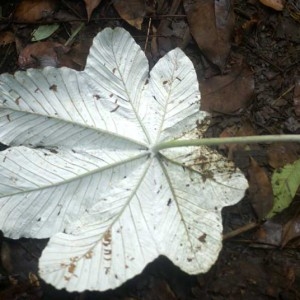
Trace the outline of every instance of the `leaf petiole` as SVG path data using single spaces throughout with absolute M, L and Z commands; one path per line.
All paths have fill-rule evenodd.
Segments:
M 208 145 L 206 146 L 225 144 L 245 144 L 262 143 L 285 142 L 300 142 L 300 135 L 265 135 L 263 136 L 251 136 L 220 138 L 206 138 L 187 140 L 176 140 L 165 142 L 155 145 L 152 149 L 153 152 L 157 152 L 164 149 L 171 148 L 182 147 L 199 146 Z

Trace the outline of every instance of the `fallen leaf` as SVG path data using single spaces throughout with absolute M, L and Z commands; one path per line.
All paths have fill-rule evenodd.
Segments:
M 42 68 L 48 66 L 58 67 L 65 66 L 69 66 L 69 60 L 62 54 L 66 54 L 69 50 L 69 48 L 59 43 L 47 41 L 44 42 L 39 42 L 27 45 L 20 53 L 18 60 L 19 67 L 23 69 L 34 68 Z
M 225 75 L 220 75 L 205 79 L 199 82 L 202 95 L 201 109 L 212 112 L 225 113 L 233 113 L 248 106 L 251 99 L 253 95 L 254 89 L 254 80 L 252 72 L 248 66 L 236 66 L 229 74 Z
M 49 37 L 59 28 L 59 24 L 53 23 L 55 24 L 45 25 L 41 25 L 36 29 L 32 32 L 32 37 L 31 41 L 35 42 L 38 41 L 45 39 Z
M 269 147 L 267 151 L 268 161 L 269 164 L 272 168 L 277 169 L 282 167 L 293 162 L 298 159 L 299 156 L 297 152 L 300 149 L 293 143 L 272 143 Z
M 89 22 L 92 13 L 96 7 L 100 4 L 102 0 L 84 0 L 86 8 L 88 20 Z
M 264 218 L 269 212 L 272 209 L 274 200 L 271 182 L 270 181 L 266 173 L 263 168 L 259 166 L 257 162 L 252 158 L 250 158 L 250 166 L 248 170 L 249 192 L 250 201 L 253 208 L 257 216 L 260 220 Z
M 276 214 L 280 212 L 289 206 L 293 199 L 299 187 L 300 183 L 300 158 L 292 164 L 289 164 L 280 169 L 275 170 L 272 176 L 272 185 L 274 196 L 274 205 L 272 209 L 266 218 L 270 218 Z
M 16 239 L 21 236 L 50 239 L 39 260 L 39 273 L 44 280 L 59 289 L 65 288 L 69 291 L 104 290 L 115 288 L 141 272 L 145 266 L 159 256 L 164 255 L 184 271 L 190 274 L 205 272 L 214 264 L 222 247 L 222 207 L 237 203 L 243 197 L 248 184 L 242 172 L 215 150 L 205 146 L 162 149 L 165 143 L 193 138 L 202 138 L 207 126 L 207 113 L 199 110 L 200 94 L 196 71 L 190 59 L 177 47 L 158 61 L 149 73 L 149 63 L 145 54 L 129 33 L 121 28 L 106 28 L 95 37 L 84 71 L 78 72 L 68 68 L 58 68 L 32 69 L 12 75 L 3 73 L 0 78 L 0 141 L 10 147 L 0 153 L 0 227 L 5 235 Z
M 184 8 L 186 12 L 191 33 L 198 45 L 200 49 L 208 59 L 222 69 L 226 63 L 231 47 L 231 39 L 235 21 L 232 2 L 231 0 L 184 0 Z
M 275 246 L 280 246 L 282 241 L 282 225 L 271 220 L 268 220 L 262 224 L 260 228 L 256 232 L 254 237 L 255 243 L 260 243 Z
M 123 19 L 132 26 L 136 27 L 137 29 L 141 30 L 141 26 L 143 22 L 144 17 L 146 13 L 145 6 L 145 1 L 141 0 L 117 0 L 113 2 L 114 6 L 118 13 L 121 17 Z
M 296 238 L 299 238 L 300 236 L 300 216 L 298 213 L 298 215 L 287 222 L 283 227 L 283 236 L 281 244 L 282 247 L 286 246 L 290 241 Z
M 15 42 L 15 36 L 13 32 L 9 31 L 4 31 L 0 32 L 0 46 L 2 46 Z
M 282 11 L 284 7 L 285 3 L 285 1 L 283 0 L 259 0 L 262 4 L 273 9 L 278 11 Z
M 47 19 L 52 19 L 52 17 L 56 9 L 57 4 L 57 0 L 23 0 L 17 4 L 13 17 L 14 21 L 16 22 L 31 23 L 35 23 L 35 22 Z
M 293 100 L 295 114 L 298 116 L 300 116 L 300 78 L 297 78 L 295 84 Z

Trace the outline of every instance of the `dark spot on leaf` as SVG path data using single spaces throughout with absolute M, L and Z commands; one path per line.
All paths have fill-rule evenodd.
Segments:
M 115 112 L 120 106 L 118 104 L 115 108 L 110 111 L 111 112 Z
M 50 86 L 49 89 L 55 92 L 57 92 L 57 85 L 54 84 Z
M 40 219 L 39 217 L 37 221 L 40 222 L 41 221 L 41 217 Z
M 10 118 L 9 114 L 7 115 L 6 116 L 7 120 L 10 122 L 11 121 Z
M 188 263 L 189 262 L 192 262 L 193 259 L 191 258 L 187 258 Z
M 146 79 L 145 84 L 146 85 L 150 82 L 148 81 L 150 80 Z
M 175 78 L 180 81 L 182 80 L 178 77 Z
M 116 68 L 115 67 L 112 71 L 114 75 L 115 74 Z
M 167 206 L 170 206 L 172 202 L 172 201 L 171 197 L 169 200 L 168 198 Z
M 97 100 L 99 100 L 101 97 L 97 94 L 93 95 L 93 97 Z
M 19 97 L 15 99 L 15 102 L 18 106 L 19 104 L 19 100 L 21 99 L 20 95 Z
M 167 84 L 168 82 L 166 79 L 164 82 L 163 80 L 163 85 Z
M 39 88 L 36 88 L 35 92 L 34 90 L 35 93 L 39 91 Z
M 109 97 L 113 97 L 113 94 L 110 94 Z
M 207 242 L 206 241 L 207 234 L 205 233 L 202 234 L 202 235 L 198 237 L 198 240 L 203 243 Z

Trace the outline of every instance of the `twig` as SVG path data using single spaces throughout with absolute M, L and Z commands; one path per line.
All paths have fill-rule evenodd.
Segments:
M 252 222 L 250 223 L 245 225 L 235 230 L 229 232 L 223 235 L 223 240 L 226 240 L 234 237 L 250 230 L 255 228 L 259 226 L 260 224 L 256 222 Z

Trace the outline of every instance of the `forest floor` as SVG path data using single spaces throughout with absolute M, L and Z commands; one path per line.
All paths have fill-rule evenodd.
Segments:
M 84 69 L 86 57 L 94 36 L 104 28 L 120 26 L 127 29 L 145 51 L 152 67 L 163 54 L 176 47 L 181 47 L 194 63 L 198 76 L 202 97 L 201 108 L 212 112 L 212 121 L 206 136 L 240 136 L 274 134 L 300 134 L 300 5 L 298 0 L 288 0 L 280 7 L 280 1 L 264 1 L 270 4 L 276 3 L 277 10 L 266 6 L 257 0 L 242 0 L 176 1 L 160 0 L 144 1 L 132 0 L 115 2 L 111 1 L 56 1 L 52 0 L 36 1 L 0 1 L 0 73 L 12 73 L 32 67 L 65 66 L 79 70 Z M 115 290 L 103 292 L 70 293 L 59 291 L 43 282 L 38 276 L 38 259 L 47 241 L 29 239 L 11 240 L 1 236 L 0 291 L 0 300 L 21 299 L 59 299 L 146 300 L 271 299 L 291 300 L 300 298 L 300 194 L 298 193 L 289 207 L 269 220 L 264 219 L 274 203 L 271 182 L 271 176 L 275 169 L 279 169 L 299 159 L 300 146 L 294 143 L 277 143 L 273 144 L 237 145 L 224 145 L 217 150 L 235 162 L 248 178 L 250 187 L 243 200 L 234 206 L 223 209 L 224 242 L 223 248 L 215 265 L 205 274 L 190 276 L 178 269 L 166 257 L 160 257 L 146 267 L 142 273 Z M 34 33 L 43 24 L 56 25 L 54 32 L 41 41 L 33 42 L 32 35 L 41 40 L 40 32 Z M 89 11 L 89 23 L 85 12 Z

